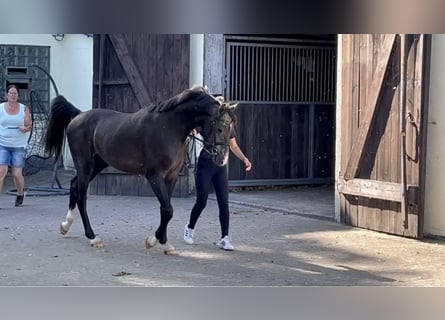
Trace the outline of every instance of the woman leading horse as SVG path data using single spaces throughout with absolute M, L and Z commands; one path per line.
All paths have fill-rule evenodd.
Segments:
M 159 243 L 165 245 L 164 253 L 174 253 L 174 247 L 167 242 L 167 226 L 173 215 L 173 208 L 171 204 L 171 196 L 180 171 L 186 157 L 186 138 L 192 129 L 199 126 L 215 126 L 220 116 L 219 108 L 223 104 L 207 92 L 205 87 L 194 87 L 156 105 L 145 107 L 134 113 L 123 113 L 107 109 L 93 109 L 82 113 L 62 96 L 55 97 L 51 104 L 50 121 L 44 139 L 45 151 L 51 155 L 55 155 L 56 159 L 60 156 L 66 131 L 67 139 L 77 174 L 71 181 L 68 213 L 60 228 L 60 232 L 65 235 L 73 222 L 75 207 L 79 210 L 86 236 L 93 247 L 102 247 L 102 241 L 95 234 L 89 222 L 86 207 L 86 196 L 89 184 L 96 175 L 109 166 L 125 172 L 142 175 L 147 178 L 160 204 L 160 224 L 153 236 L 145 240 L 146 247 L 150 248 Z M 214 154 L 214 163 L 222 163 L 228 152 L 228 141 L 231 130 L 210 130 L 216 137 L 204 137 L 209 141 L 223 141 L 217 144 L 210 143 Z

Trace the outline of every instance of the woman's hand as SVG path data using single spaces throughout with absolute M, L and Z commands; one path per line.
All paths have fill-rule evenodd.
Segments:
M 31 129 L 31 127 L 25 126 L 20 126 L 19 129 L 20 131 L 25 133 L 30 131 Z
M 245 169 L 246 171 L 250 171 L 252 166 L 252 165 L 248 158 L 245 158 L 243 161 L 245 165 L 246 168 Z

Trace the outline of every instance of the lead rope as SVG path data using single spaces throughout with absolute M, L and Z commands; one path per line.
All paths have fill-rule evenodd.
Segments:
M 204 139 L 201 139 L 195 136 L 191 135 L 189 136 L 193 138 L 192 139 L 199 141 L 203 143 L 203 149 L 211 155 L 216 155 L 216 153 L 214 150 L 210 150 L 205 146 L 209 146 L 213 148 L 215 146 L 220 145 L 229 146 L 229 144 L 227 143 L 218 143 L 214 142 L 213 144 L 211 143 L 210 143 Z M 216 140 L 216 137 L 214 137 L 214 140 Z

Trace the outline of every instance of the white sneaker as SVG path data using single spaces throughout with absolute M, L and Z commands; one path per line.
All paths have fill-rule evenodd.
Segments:
M 184 228 L 184 236 L 183 234 L 184 241 L 188 244 L 192 244 L 194 243 L 193 238 L 193 234 L 194 230 L 189 228 L 187 223 Z
M 230 241 L 229 236 L 225 236 L 225 237 L 219 240 L 218 239 L 217 246 L 220 248 L 229 251 L 233 251 L 234 249 Z

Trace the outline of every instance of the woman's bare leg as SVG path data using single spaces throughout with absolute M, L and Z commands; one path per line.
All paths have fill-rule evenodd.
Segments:
M 17 194 L 19 195 L 23 195 L 24 193 L 24 183 L 25 185 L 24 178 L 22 172 L 22 168 L 19 168 L 13 167 L 11 170 L 16 188 L 17 188 Z
M 0 193 L 2 192 L 4 183 L 4 180 L 7 174 L 8 170 L 8 166 L 6 165 L 0 165 Z

